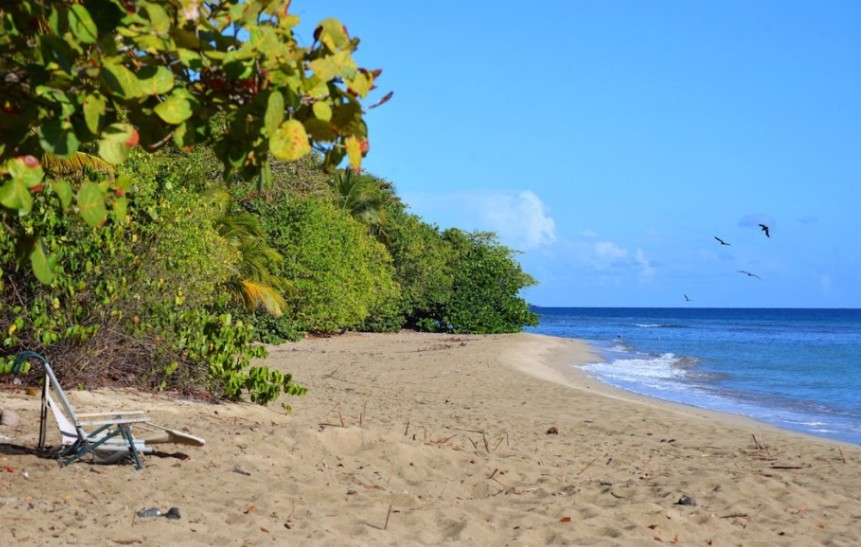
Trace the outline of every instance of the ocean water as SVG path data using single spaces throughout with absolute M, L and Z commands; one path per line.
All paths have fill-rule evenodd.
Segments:
M 846 442 L 861 444 L 861 309 L 728 309 L 676 308 L 555 308 L 537 307 L 533 310 L 540 314 L 540 324 L 525 331 L 555 336 L 585 339 L 595 347 L 604 361 L 588 364 L 583 368 L 601 381 L 636 393 L 703 408 L 740 414 L 787 429 Z

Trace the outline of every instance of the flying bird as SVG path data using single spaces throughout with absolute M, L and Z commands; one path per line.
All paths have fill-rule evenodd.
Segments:
M 692 301 L 688 296 L 687 294 L 684 294 L 685 301 L 688 302 Z
M 767 225 L 763 224 L 760 223 L 759 226 L 764 233 L 766 237 L 770 237 L 769 231 L 769 227 Z
M 761 278 L 757 275 L 753 273 L 743 270 L 739 270 L 739 273 L 742 273 L 748 276 L 756 278 L 761 280 Z
M 720 238 L 716 236 L 713 237 L 722 245 L 729 246 L 731 245 Z

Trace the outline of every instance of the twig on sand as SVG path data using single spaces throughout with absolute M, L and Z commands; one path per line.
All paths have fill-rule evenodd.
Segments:
M 593 459 L 582 468 L 576 475 L 577 476 L 581 475 L 584 472 L 597 461 L 597 459 Z
M 755 446 L 757 450 L 763 450 L 765 447 L 759 443 L 759 442 L 754 434 L 752 434 L 753 441 Z
M 366 411 L 367 405 L 367 401 L 363 404 L 363 408 L 362 411 L 359 416 L 359 426 L 363 426 L 363 421 Z
M 843 451 L 842 452 L 842 448 L 838 446 L 838 450 L 839 452 L 843 463 L 846 464 L 847 462 L 846 458 Z
M 453 435 L 433 441 L 432 442 L 431 444 L 438 444 L 440 445 L 448 443 L 451 439 L 457 436 L 457 434 L 453 434 Z
M 730 518 L 748 518 L 748 514 L 746 513 L 734 513 L 732 514 L 724 515 L 719 518 L 721 518 L 725 519 Z
M 467 437 L 469 441 L 473 444 L 475 450 L 476 448 L 477 450 L 477 443 L 474 441 L 469 437 Z
M 497 473 L 499 469 L 497 468 L 495 468 L 493 472 L 487 477 L 488 480 L 493 479 L 496 474 Z
M 341 425 L 341 427 L 345 427 L 345 421 L 343 415 L 341 411 L 341 407 L 340 403 L 336 406 L 338 406 L 338 413 Z
M 405 427 L 404 436 L 407 436 L 409 432 L 410 423 L 408 420 Z
M 392 513 L 392 504 L 389 504 L 388 510 L 385 521 L 384 525 L 383 530 L 387 529 L 391 513 Z
M 489 447 L 488 442 L 484 433 L 483 431 L 482 434 L 482 438 L 484 443 L 485 449 L 488 454 L 490 454 L 490 450 Z
M 508 447 L 509 446 L 510 446 L 507 441 L 508 439 L 508 434 L 506 431 L 506 435 L 500 438 L 498 442 L 496 444 L 494 448 L 494 450 L 497 450 L 502 441 L 505 440 Z

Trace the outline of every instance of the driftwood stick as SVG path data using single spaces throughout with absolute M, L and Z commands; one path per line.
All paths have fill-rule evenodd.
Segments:
M 407 436 L 409 431 L 410 423 L 408 420 L 405 427 L 404 436 Z
M 846 464 L 847 462 L 846 458 L 843 451 L 842 452 L 842 448 L 838 446 L 838 449 L 843 463 Z

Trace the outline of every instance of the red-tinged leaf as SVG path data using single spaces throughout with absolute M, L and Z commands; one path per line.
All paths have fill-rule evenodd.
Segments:
M 393 95 L 393 91 L 390 91 L 379 101 L 373 105 L 368 108 L 369 110 L 380 106 L 384 104 L 389 101 L 392 97 Z
M 353 136 L 350 136 L 345 139 L 345 146 L 350 166 L 355 172 L 361 168 L 361 161 L 362 157 L 361 144 L 359 139 Z
M 284 122 L 270 138 L 270 150 L 274 156 L 278 159 L 286 161 L 294 161 L 303 157 L 311 152 L 311 148 L 306 131 L 301 122 L 292 119 Z

